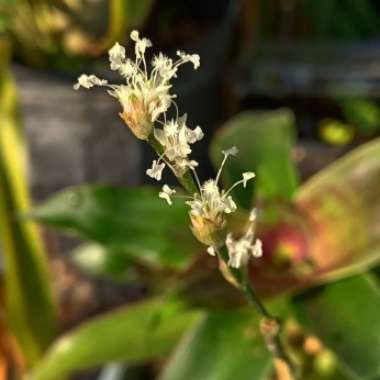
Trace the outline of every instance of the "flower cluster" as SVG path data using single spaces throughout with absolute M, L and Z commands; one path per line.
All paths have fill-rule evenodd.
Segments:
M 226 244 L 228 251 L 229 256 L 229 260 L 228 265 L 234 268 L 238 268 L 242 266 L 242 265 L 246 265 L 250 257 L 254 257 L 257 258 L 262 256 L 262 244 L 261 240 L 255 238 L 255 231 L 254 231 L 256 216 L 256 209 L 253 209 L 250 214 L 248 227 L 245 233 L 242 237 L 238 239 L 234 239 L 231 233 L 228 233 L 226 240 Z
M 177 52 L 178 60 L 174 61 L 161 53 L 154 57 L 149 71 L 145 56 L 146 49 L 153 45 L 148 38 L 140 38 L 138 31 L 132 31 L 130 37 L 135 43 L 135 59 L 126 58 L 126 49 L 117 42 L 109 51 L 110 69 L 118 72 L 125 80 L 125 84 L 117 85 L 109 84 L 107 80 L 100 79 L 94 75 L 82 74 L 74 86 L 76 90 L 81 87 L 89 89 L 95 86 L 105 86 L 109 88 L 109 93 L 120 101 L 122 108 L 121 117 L 138 139 L 147 140 L 153 131 L 155 122 L 163 115 L 164 123 L 166 122 L 166 114 L 176 96 L 169 92 L 172 86 L 170 80 L 176 77 L 179 66 L 187 62 L 191 62 L 196 70 L 199 66 L 200 62 L 198 54 L 191 55 L 180 51 Z
M 215 179 L 210 179 L 201 184 L 196 171 L 199 162 L 190 159 L 191 145 L 203 138 L 203 132 L 199 126 L 193 129 L 188 127 L 186 114 L 180 117 L 178 113 L 178 108 L 174 100 L 176 95 L 170 93 L 172 79 L 177 76 L 178 67 L 187 62 L 191 62 L 196 70 L 199 66 L 200 60 L 198 54 L 187 54 L 180 51 L 176 52 L 179 58 L 175 61 L 161 53 L 154 56 L 149 69 L 146 61 L 145 52 L 153 44 L 146 38 L 140 38 L 138 31 L 133 31 L 130 36 L 135 43 L 135 59 L 126 58 L 126 49 L 117 43 L 109 51 L 110 68 L 120 74 L 125 80 L 124 84 L 116 85 L 92 75 L 81 75 L 73 88 L 77 90 L 81 87 L 89 89 L 95 86 L 106 86 L 109 90 L 109 94 L 117 99 L 122 107 L 121 117 L 137 138 L 148 141 L 156 150 L 159 156 L 145 173 L 160 182 L 164 168 L 169 167 L 178 178 L 182 178 L 187 172 L 191 173 L 198 187 L 197 192 L 191 195 L 186 202 L 190 209 L 189 214 L 192 224 L 191 229 L 198 240 L 208 246 L 207 252 L 214 256 L 222 245 L 226 245 L 229 255 L 229 266 L 237 268 L 246 264 L 250 256 L 257 257 L 261 255 L 261 242 L 254 237 L 253 217 L 244 236 L 236 240 L 226 230 L 226 216 L 234 212 L 237 207 L 231 195 L 232 189 L 241 184 L 245 187 L 248 181 L 255 176 L 253 172 L 242 173 L 242 179 L 226 191 L 220 188 L 219 182 L 222 171 L 228 157 L 236 155 L 238 151 L 235 147 L 223 152 L 224 157 Z M 170 205 L 176 191 L 165 184 L 158 196 Z M 176 118 L 168 120 L 166 113 L 173 104 L 176 109 Z
M 224 158 L 215 179 L 209 179 L 201 185 L 196 172 L 192 169 L 197 182 L 199 192 L 194 194 L 186 202 L 190 207 L 189 213 L 192 224 L 192 231 L 199 241 L 209 246 L 207 250 L 209 254 L 214 256 L 217 252 L 219 247 L 225 243 L 228 249 L 229 255 L 229 265 L 236 268 L 246 264 L 251 254 L 255 257 L 261 256 L 261 241 L 255 240 L 254 231 L 254 212 L 251 213 L 249 228 L 243 237 L 238 240 L 234 240 L 231 233 L 228 233 L 226 238 L 224 231 L 226 224 L 226 214 L 230 214 L 236 211 L 237 207 L 230 193 L 237 186 L 241 184 L 246 187 L 247 182 L 255 177 L 254 172 L 246 172 L 242 174 L 242 179 L 238 181 L 226 191 L 219 188 L 219 180 L 224 166 L 228 157 L 239 153 L 235 146 L 227 151 L 223 151 Z M 165 199 L 171 206 L 172 202 L 171 197 L 177 192 L 165 184 L 158 197 Z

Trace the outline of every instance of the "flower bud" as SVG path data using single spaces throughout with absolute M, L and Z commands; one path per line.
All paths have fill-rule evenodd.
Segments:
M 121 98 L 120 100 L 123 106 L 123 111 L 119 115 L 127 125 L 134 135 L 139 139 L 143 140 L 147 140 L 152 132 L 153 128 L 153 124 L 146 109 L 145 108 L 143 102 L 136 97 L 131 94 L 126 101 L 124 98 L 122 102 Z
M 225 221 L 223 217 L 217 218 L 220 220 L 214 220 L 214 221 L 202 216 L 196 215 L 190 212 L 190 217 L 192 224 L 191 228 L 192 232 L 197 239 L 202 243 L 209 246 L 218 247 L 224 244 L 225 236 L 224 228 L 225 226 Z

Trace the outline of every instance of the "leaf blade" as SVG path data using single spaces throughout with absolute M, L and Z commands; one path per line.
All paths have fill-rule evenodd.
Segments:
M 82 369 L 94 367 L 105 363 L 124 360 L 130 363 L 138 363 L 168 353 L 184 331 L 200 317 L 200 312 L 185 310 L 182 304 L 175 301 L 162 302 L 156 299 L 151 299 L 107 313 L 86 322 L 56 341 L 47 354 L 29 375 L 30 380 L 52 380 Z

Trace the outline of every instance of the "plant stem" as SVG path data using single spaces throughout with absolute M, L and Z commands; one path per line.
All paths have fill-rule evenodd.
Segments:
M 228 269 L 236 284 L 243 292 L 249 301 L 255 308 L 262 319 L 260 328 L 268 349 L 275 357 L 283 361 L 288 366 L 289 370 L 293 374 L 297 373 L 290 359 L 285 350 L 280 338 L 281 328 L 281 323 L 279 319 L 271 314 L 266 308 L 257 295 L 250 281 L 247 265 L 241 269 L 228 267 L 228 252 L 225 246 L 224 246 L 218 250 L 219 261 L 220 259 Z M 178 181 L 187 192 L 191 195 L 199 191 L 198 190 L 193 177 L 190 171 L 188 171 L 181 177 L 177 177 Z M 159 143 L 152 134 L 148 141 L 159 156 L 163 153 L 163 149 L 160 143 Z
M 258 313 L 262 318 L 260 329 L 261 327 L 261 332 L 264 337 L 268 350 L 276 357 L 285 362 L 289 369 L 293 374 L 296 372 L 294 366 L 286 352 L 280 338 L 281 328 L 281 321 L 270 313 L 257 295 L 251 283 L 249 276 L 249 270 L 247 265 L 241 269 L 238 269 L 229 267 L 229 271 L 238 285 L 245 295 L 248 300 L 254 307 Z M 227 266 L 228 258 L 228 253 L 225 246 L 218 251 L 219 259 L 223 261 Z

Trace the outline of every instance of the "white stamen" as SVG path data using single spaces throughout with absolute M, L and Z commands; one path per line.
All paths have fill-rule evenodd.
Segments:
M 152 167 L 149 169 L 147 169 L 146 174 L 150 177 L 155 179 L 158 181 L 160 181 L 162 177 L 162 172 L 165 167 L 165 163 L 161 163 L 161 164 L 156 160 L 155 159 L 152 163 Z
M 165 200 L 166 200 L 169 205 L 173 205 L 172 204 L 171 196 L 176 193 L 176 190 L 172 189 L 167 185 L 165 184 L 162 189 L 163 190 L 159 193 L 159 197 Z

